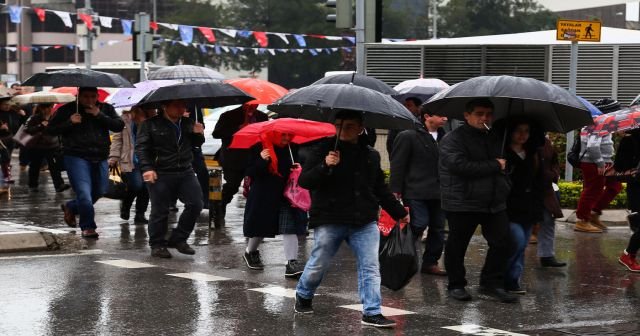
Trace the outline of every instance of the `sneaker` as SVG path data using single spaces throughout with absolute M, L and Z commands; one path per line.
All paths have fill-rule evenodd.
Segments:
M 169 242 L 168 247 L 172 248 L 176 248 L 178 252 L 183 253 L 181 254 L 193 255 L 195 254 L 195 250 L 189 246 L 186 242 L 182 241 L 181 242 L 177 242 L 175 243 Z
M 94 239 L 99 237 L 99 234 L 93 229 L 89 229 L 85 230 L 82 230 L 81 232 L 81 236 L 84 238 L 92 238 Z
M 472 300 L 472 296 L 467 292 L 465 288 L 456 288 L 452 289 L 448 289 L 448 296 L 459 301 L 470 301 Z
M 540 263 L 542 267 L 563 267 L 567 265 L 566 262 L 561 262 L 557 260 L 554 256 L 550 257 L 541 257 L 540 259 Z
M 296 278 L 296 279 L 300 277 L 304 270 L 304 264 L 300 263 L 296 260 L 289 260 L 287 264 L 286 265 L 285 274 L 285 278 Z
M 65 204 L 61 204 L 61 210 L 63 211 L 64 215 L 64 220 L 66 224 L 70 227 L 75 228 L 77 225 L 75 216 L 72 212 Z
M 64 184 L 59 187 L 54 190 L 58 193 L 63 192 L 71 188 L 69 184 Z
M 634 272 L 640 272 L 640 264 L 637 263 L 636 259 L 634 254 L 630 254 L 625 250 L 618 260 L 621 264 L 625 266 L 629 271 Z
M 136 215 L 134 218 L 134 223 L 139 224 L 148 224 L 149 222 L 147 218 L 146 218 L 143 213 L 142 215 Z
M 601 215 L 599 213 L 592 211 L 591 214 L 590 223 L 597 228 L 602 229 L 600 230 L 606 231 L 609 229 L 608 228 L 605 224 L 604 225 L 600 219 Z
M 313 310 L 312 303 L 312 299 L 307 299 L 303 298 L 296 293 L 295 303 L 294 310 L 296 313 L 305 314 L 309 314 L 314 312 Z
M 488 296 L 497 300 L 504 303 L 514 303 L 518 301 L 518 298 L 514 295 L 506 291 L 502 288 L 494 288 L 481 286 L 478 293 Z
M 396 322 L 392 320 L 385 318 L 382 314 L 379 314 L 370 316 L 363 315 L 361 323 L 364 325 L 372 326 L 382 328 L 391 328 L 395 326 Z
M 425 265 L 423 264 L 421 268 L 421 273 L 442 276 L 447 276 L 447 272 L 446 271 L 439 268 L 438 265 Z
M 172 256 L 171 254 L 166 247 L 162 246 L 158 246 L 160 247 L 152 247 L 151 250 L 151 255 L 152 257 L 165 258 L 171 258 Z
M 588 221 L 580 220 L 579 218 L 576 223 L 574 229 L 574 231 L 580 232 L 593 233 L 601 233 L 604 231 L 603 230 L 593 225 Z
M 260 251 L 248 252 L 245 251 L 243 258 L 248 268 L 256 270 L 263 270 L 264 266 L 261 260 Z

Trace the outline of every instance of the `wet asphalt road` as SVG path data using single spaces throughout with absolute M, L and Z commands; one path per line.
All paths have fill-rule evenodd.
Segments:
M 396 293 L 383 288 L 383 306 L 405 310 L 402 315 L 392 316 L 399 324 L 394 330 L 380 330 L 359 325 L 359 311 L 339 307 L 359 303 L 354 259 L 346 246 L 340 250 L 314 301 L 315 314 L 308 316 L 294 316 L 291 294 L 296 282 L 284 278 L 284 261 L 281 240 L 268 238 L 261 248 L 266 267 L 265 271 L 249 271 L 241 259 L 245 243 L 241 227 L 243 201 L 236 198 L 228 210 L 227 226 L 208 235 L 206 209 L 190 241 L 198 253 L 194 256 L 181 255 L 173 250 L 174 258 L 169 260 L 151 259 L 147 242 L 146 226 L 120 220 L 117 201 L 102 199 L 96 205 L 100 239 L 89 243 L 89 249 L 80 253 L 28 253 L 0 255 L 0 335 L 356 335 L 462 335 L 442 327 L 476 325 L 526 335 L 639 335 L 638 318 L 640 314 L 640 274 L 629 273 L 617 263 L 617 257 L 625 246 L 630 232 L 625 228 L 615 228 L 604 234 L 594 235 L 575 233 L 563 224 L 558 226 L 557 257 L 570 263 L 564 269 L 542 269 L 538 267 L 533 244 L 528 248 L 524 283 L 528 293 L 516 304 L 502 304 L 477 296 L 477 283 L 486 248 L 481 236 L 474 237 L 467 254 L 468 277 L 474 300 L 468 303 L 457 302 L 446 298 L 446 278 L 418 274 L 406 288 Z M 71 231 L 63 223 L 59 203 L 73 195 L 68 191 L 57 195 L 47 178 L 42 177 L 41 193 L 30 193 L 26 187 L 26 174 L 16 172 L 18 181 L 9 195 L 0 196 L 0 220 Z M 309 236 L 302 244 L 300 259 L 306 259 L 313 242 Z M 511 335 L 507 333 L 467 332 L 466 335 Z M 122 266 L 145 266 L 140 268 L 127 268 Z

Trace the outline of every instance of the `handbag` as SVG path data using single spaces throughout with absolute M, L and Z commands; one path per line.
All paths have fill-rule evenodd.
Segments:
M 292 169 L 287 181 L 284 192 L 284 197 L 288 200 L 292 207 L 300 209 L 304 211 L 308 211 L 311 207 L 311 197 L 309 191 L 299 186 L 298 181 L 300 175 L 302 170 L 301 166 L 297 166 Z
M 122 180 L 120 168 L 116 167 L 109 167 L 109 178 L 107 190 L 103 196 L 107 198 L 121 200 L 126 196 L 127 192 L 127 187 L 126 183 Z
M 638 173 L 638 169 L 634 168 L 623 171 L 616 171 L 613 165 L 605 170 L 604 175 L 606 179 L 618 181 L 623 182 L 627 182 L 635 179 Z
M 24 124 L 20 126 L 20 127 L 14 136 L 13 135 L 13 140 L 15 141 L 24 147 L 28 147 L 29 143 L 33 141 L 36 137 L 35 135 L 32 135 L 26 132 L 26 124 Z

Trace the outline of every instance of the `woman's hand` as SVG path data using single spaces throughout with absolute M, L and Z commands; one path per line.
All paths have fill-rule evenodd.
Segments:
M 298 163 L 293 163 L 291 169 L 292 172 L 295 169 L 300 169 L 301 167 L 302 166 Z
M 270 154 L 268 149 L 263 149 L 260 153 L 261 158 L 265 160 L 266 161 L 270 160 Z

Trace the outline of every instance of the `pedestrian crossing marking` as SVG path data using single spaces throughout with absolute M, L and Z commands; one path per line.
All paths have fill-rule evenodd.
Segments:
M 443 327 L 441 328 L 450 330 L 457 331 L 465 335 L 482 336 L 527 336 L 529 335 L 518 333 L 514 333 L 502 330 L 491 328 L 481 326 L 473 324 L 464 324 L 466 325 L 452 326 Z
M 93 249 L 89 250 L 82 250 L 75 253 L 58 254 L 36 255 L 26 255 L 16 256 L 4 257 L 0 257 L 0 260 L 25 259 L 51 258 L 60 257 L 75 257 L 88 255 L 92 255 L 105 254 L 105 252 L 101 250 L 97 249 Z
M 273 287 L 253 288 L 248 290 L 259 292 L 261 292 L 267 294 L 291 298 L 295 298 L 296 293 L 295 289 L 286 288 L 282 287 L 274 286 Z
M 96 261 L 97 263 L 101 263 L 117 267 L 134 269 L 139 268 L 147 268 L 156 267 L 155 265 L 128 260 L 122 259 L 114 259 L 112 260 L 104 260 Z
M 400 309 L 382 306 L 381 305 L 382 314 L 386 316 L 393 316 L 404 315 L 417 314 L 414 312 Z M 353 305 L 347 305 L 339 306 L 339 307 L 358 311 L 362 312 L 363 310 L 363 305 L 361 304 L 355 304 Z
M 178 273 L 166 274 L 170 276 L 183 278 L 190 279 L 198 281 L 210 282 L 215 281 L 219 281 L 230 280 L 229 278 L 221 277 L 204 273 L 196 272 L 191 272 L 187 273 Z

